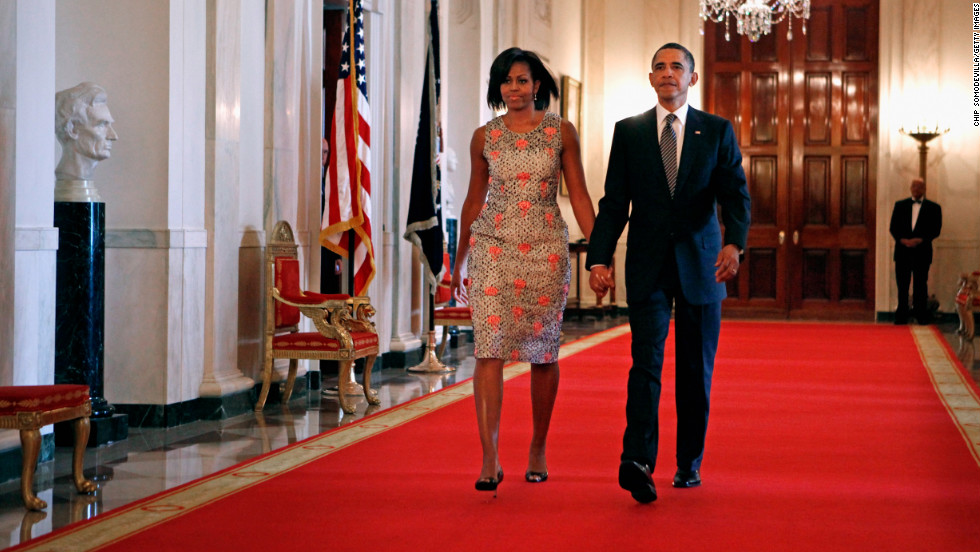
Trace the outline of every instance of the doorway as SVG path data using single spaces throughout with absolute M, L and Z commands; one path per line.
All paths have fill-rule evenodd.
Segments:
M 705 103 L 707 110 L 731 120 L 739 142 L 752 199 L 752 222 L 740 275 L 728 284 L 729 297 L 724 304 L 726 314 L 751 317 L 845 319 L 874 319 L 875 208 L 878 99 L 878 0 L 813 0 L 805 36 L 799 20 L 793 21 L 793 40 L 787 40 L 785 20 L 754 44 L 732 31 L 732 41 L 726 41 L 724 24 L 707 24 L 705 34 Z

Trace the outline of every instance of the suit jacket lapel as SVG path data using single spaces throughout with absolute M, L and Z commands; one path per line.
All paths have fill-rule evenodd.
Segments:
M 680 162 L 678 168 L 677 187 L 678 193 L 683 193 L 687 179 L 702 145 L 702 137 L 703 123 L 700 116 L 700 112 L 692 107 L 689 106 L 685 128 L 685 133 Z
M 649 161 L 648 174 L 651 174 L 653 182 L 667 190 L 666 175 L 659 143 L 659 136 L 657 130 L 657 120 L 656 107 L 644 113 L 642 117 L 642 125 L 640 130 L 642 134 L 643 143 L 650 144 L 652 155 L 644 155 L 643 158 Z

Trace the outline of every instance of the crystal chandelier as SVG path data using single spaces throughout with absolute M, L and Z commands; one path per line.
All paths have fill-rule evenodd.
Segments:
M 810 0 L 699 0 L 699 14 L 702 19 L 701 35 L 704 34 L 703 21 L 710 21 L 725 24 L 725 39 L 730 41 L 729 18 L 735 18 L 737 32 L 748 37 L 751 42 L 755 42 L 762 36 L 769 33 L 773 25 L 777 24 L 786 19 L 788 23 L 787 39 L 792 41 L 792 16 L 802 19 L 802 31 L 806 35 L 806 22 L 810 15 Z

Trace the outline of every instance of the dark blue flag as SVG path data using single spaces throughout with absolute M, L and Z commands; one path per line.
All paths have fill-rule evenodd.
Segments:
M 441 149 L 441 130 L 439 113 L 440 85 L 438 17 L 437 0 L 431 0 L 428 27 L 428 42 L 425 73 L 423 85 L 419 127 L 415 149 L 409 206 L 404 237 L 421 250 L 425 280 L 429 283 L 430 293 L 434 293 L 443 270 L 444 239 L 442 225 L 440 181 L 440 170 L 437 162 Z

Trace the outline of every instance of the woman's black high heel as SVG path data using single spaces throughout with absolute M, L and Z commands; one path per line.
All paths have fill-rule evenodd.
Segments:
M 475 484 L 475 489 L 479 491 L 494 491 L 494 497 L 496 497 L 496 491 L 499 484 L 503 479 L 503 471 L 499 470 L 496 478 L 478 479 Z
M 548 480 L 548 472 L 537 472 L 528 470 L 525 474 L 525 478 L 527 482 L 532 483 L 542 483 Z

